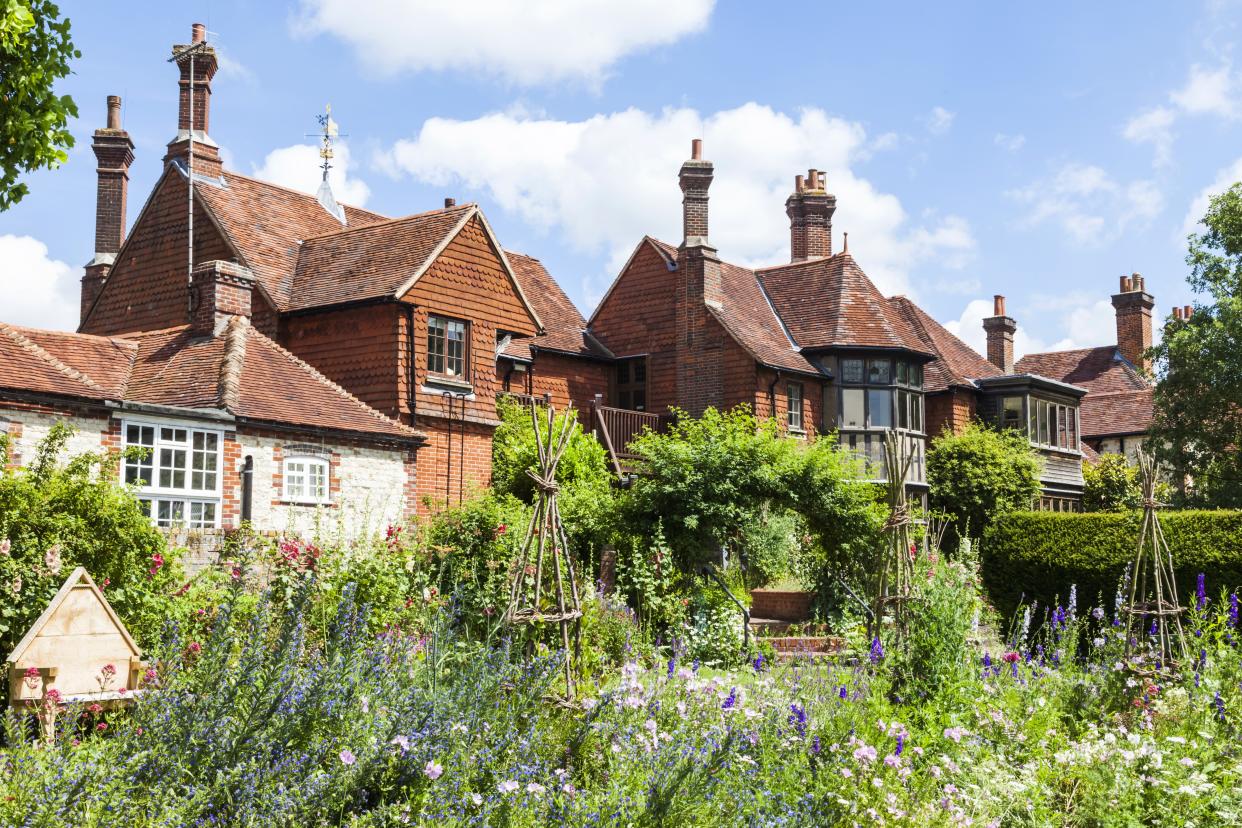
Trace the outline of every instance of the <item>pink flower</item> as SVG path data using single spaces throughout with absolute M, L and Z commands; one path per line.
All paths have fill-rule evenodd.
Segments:
M 949 739 L 956 743 L 960 743 L 961 739 L 964 734 L 964 730 L 959 727 L 953 727 L 944 729 L 944 737 Z
M 11 548 L 11 541 L 7 538 L 0 539 L 0 555 L 7 556 L 10 554 Z
M 96 731 L 101 732 L 106 731 L 109 725 L 105 722 L 99 722 L 96 726 Z
M 868 745 L 864 744 L 853 752 L 854 760 L 869 764 L 877 758 L 877 752 L 875 748 Z
M 46 550 L 45 555 L 45 565 L 51 574 L 55 575 L 59 573 L 62 564 L 61 559 L 61 548 L 59 544 L 55 544 Z
M 443 774 L 443 767 L 438 762 L 430 761 L 425 764 L 424 773 L 429 779 L 434 780 L 438 779 Z
M 187 651 L 192 654 L 196 654 L 200 653 L 202 648 L 200 644 L 196 641 L 191 641 L 187 647 Z
M 356 758 L 354 754 L 348 749 L 343 749 L 339 754 L 340 761 L 347 766 L 351 766 L 355 764 Z
M 59 704 L 62 698 L 59 690 L 53 688 L 46 691 L 45 696 L 45 700 L 50 704 Z
M 1020 655 L 1015 651 L 1011 651 L 1004 654 L 1003 659 L 1006 662 L 1011 663 L 1015 663 L 1020 660 Z

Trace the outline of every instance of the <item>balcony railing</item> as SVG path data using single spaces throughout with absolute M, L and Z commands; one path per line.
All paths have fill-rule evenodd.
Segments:
M 632 441 L 646 430 L 663 432 L 673 420 L 671 415 L 609 407 L 602 404 L 602 395 L 598 395 L 591 405 L 591 428 L 608 452 L 616 473 L 620 476 L 624 475 L 628 467 L 637 457 L 628 447 Z

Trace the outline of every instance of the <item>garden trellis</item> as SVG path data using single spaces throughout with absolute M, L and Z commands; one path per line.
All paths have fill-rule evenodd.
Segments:
M 906 480 L 913 458 L 907 436 L 890 429 L 885 435 L 884 467 L 889 515 L 883 529 L 886 542 L 884 557 L 880 566 L 874 599 L 873 622 L 876 628 L 873 634 L 878 636 L 886 612 L 891 607 L 896 633 L 902 635 L 905 616 L 905 604 L 910 597 L 913 574 L 913 564 L 910 535 L 911 517 L 907 501 Z
M 565 661 L 566 700 L 573 700 L 575 688 L 575 672 L 580 662 L 581 608 L 573 563 L 557 503 L 559 487 L 555 480 L 557 467 L 579 423 L 572 407 L 558 420 L 553 407 L 545 402 L 546 429 L 541 430 L 539 409 L 532 399 L 530 409 L 538 455 L 538 471 L 526 470 L 537 488 L 535 505 L 512 578 L 510 600 L 505 618 L 511 624 L 534 624 L 554 622 L 559 626 Z M 545 581 L 545 568 L 549 563 L 553 577 Z M 571 652 L 571 627 L 574 646 Z
M 1132 573 L 1129 598 L 1124 610 L 1127 620 L 1126 654 L 1128 658 L 1133 655 L 1143 635 L 1155 637 L 1159 661 L 1158 668 L 1173 668 L 1178 660 L 1186 658 L 1186 645 L 1180 619 L 1184 608 L 1180 605 L 1171 550 L 1165 538 L 1157 512 L 1160 505 L 1156 499 L 1157 470 L 1153 458 L 1141 450 L 1138 455 L 1143 502 L 1143 515 L 1138 545 L 1131 569 Z M 1151 629 L 1143 629 L 1150 620 Z

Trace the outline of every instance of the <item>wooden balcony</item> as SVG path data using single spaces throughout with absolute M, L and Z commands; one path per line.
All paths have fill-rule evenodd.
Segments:
M 672 421 L 672 415 L 616 408 L 602 405 L 602 395 L 597 395 L 591 406 L 590 428 L 607 450 L 615 472 L 620 477 L 625 477 L 632 469 L 637 456 L 629 450 L 630 443 L 645 431 L 664 432 Z

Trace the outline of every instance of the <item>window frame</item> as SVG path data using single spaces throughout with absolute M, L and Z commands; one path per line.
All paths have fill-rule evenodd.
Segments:
M 120 482 L 132 489 L 152 523 L 160 528 L 183 528 L 198 529 L 219 528 L 222 519 L 225 460 L 224 450 L 225 430 L 188 422 L 157 419 L 127 419 L 121 419 L 120 432 L 122 452 L 138 446 L 149 450 L 144 458 L 123 458 L 118 471 Z M 171 478 L 180 471 L 184 486 L 161 485 L 164 452 L 171 452 L 175 462 L 177 451 L 182 453 L 182 465 L 170 464 L 167 469 Z M 193 488 L 195 475 L 214 475 L 214 485 L 210 488 Z M 131 469 L 146 470 L 152 478 L 129 479 Z M 196 448 L 200 435 L 205 446 L 209 438 L 214 439 L 214 449 Z M 204 457 L 203 468 L 196 469 L 197 454 Z M 138 429 L 138 442 L 131 441 L 131 429 Z M 143 431 L 150 429 L 151 443 L 145 443 Z M 185 432 L 184 439 L 176 439 L 177 431 Z M 159 516 L 166 506 L 168 519 Z M 181 519 L 172 518 L 175 508 Z M 202 517 L 204 511 L 210 511 L 210 517 Z M 211 464 L 206 463 L 206 457 L 214 458 Z M 173 432 L 173 437 L 165 436 L 166 431 Z
M 282 458 L 281 497 L 283 502 L 305 505 L 326 505 L 331 503 L 332 465 L 330 459 L 319 455 L 307 453 L 296 453 Z M 306 491 L 299 493 L 292 490 L 291 481 L 297 476 L 304 478 L 303 487 L 308 487 L 311 469 L 322 469 L 322 494 L 316 494 Z M 304 467 L 296 473 L 291 467 L 299 464 Z
M 471 321 L 438 313 L 429 313 L 427 319 L 426 356 L 425 366 L 429 376 L 460 382 L 470 382 L 471 328 Z M 460 359 L 461 372 L 457 374 L 450 373 L 448 369 L 453 358 L 450 354 L 450 333 L 454 326 L 461 326 L 461 355 L 455 359 Z M 442 323 L 443 335 L 437 335 L 437 322 Z M 438 338 L 443 350 L 437 351 L 433 345 Z
M 869 473 L 881 479 L 883 475 L 884 434 L 891 430 L 907 436 L 912 442 L 911 451 L 915 454 L 906 482 L 925 485 L 926 420 L 923 366 L 917 359 L 897 354 L 855 353 L 842 354 L 838 359 L 838 381 L 834 383 L 837 402 L 837 421 L 835 425 L 841 446 L 864 460 Z M 853 398 L 856 404 L 861 396 L 862 424 L 848 424 L 846 399 Z M 887 416 L 876 417 L 875 410 L 887 400 Z
M 788 382 L 786 386 L 786 425 L 788 430 L 800 433 L 804 432 L 804 422 L 803 409 L 805 396 L 802 383 Z

